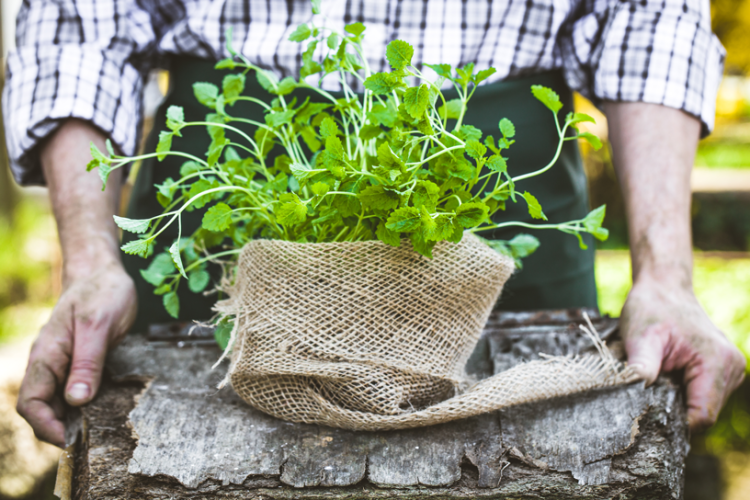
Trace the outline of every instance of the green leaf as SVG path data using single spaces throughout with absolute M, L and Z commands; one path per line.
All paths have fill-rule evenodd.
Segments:
M 312 35 L 312 31 L 309 25 L 305 23 L 298 25 L 294 32 L 289 36 L 288 40 L 295 42 L 301 42 L 307 39 Z
M 527 234 L 519 234 L 508 242 L 513 258 L 518 259 L 524 258 L 535 252 L 540 245 L 539 240 L 534 236 Z
M 171 284 L 167 283 L 168 284 L 163 284 L 155 289 L 153 293 L 156 295 L 163 295 L 172 291 L 172 287 Z M 171 256 L 170 259 L 171 261 Z
M 385 223 L 381 221 L 378 225 L 376 232 L 376 236 L 379 240 L 388 245 L 395 247 L 400 247 L 400 233 L 391 230 L 386 227 Z
M 146 258 L 151 251 L 152 240 L 137 239 L 122 245 L 121 250 L 125 253 L 129 255 L 138 255 L 141 257 Z
M 292 77 L 286 77 L 279 82 L 276 90 L 271 93 L 282 96 L 287 95 L 297 88 L 297 81 Z
M 489 169 L 501 173 L 507 172 L 507 166 L 506 159 L 499 155 L 495 154 L 490 157 L 486 165 Z
M 197 162 L 192 160 L 187 160 L 189 161 L 184 162 L 180 168 L 180 176 L 183 177 L 196 173 L 202 170 L 201 164 Z
M 595 150 L 599 150 L 602 146 L 600 139 L 595 135 L 591 133 L 587 132 L 579 133 L 577 137 L 580 138 L 585 139 Z
M 232 223 L 231 215 L 232 209 L 225 203 L 220 202 L 208 209 L 204 215 L 201 224 L 204 229 L 214 232 L 222 232 L 228 229 Z
M 150 224 L 150 220 L 138 220 L 121 217 L 114 215 L 114 220 L 118 227 L 126 231 L 137 234 L 142 233 L 147 231 Z
M 450 164 L 448 172 L 450 177 L 454 177 L 462 180 L 467 182 L 473 178 L 475 174 L 475 169 L 469 161 L 462 157 L 456 161 L 455 161 Z
M 416 207 L 424 206 L 431 211 L 435 210 L 439 197 L 440 189 L 436 184 L 428 180 L 419 180 L 414 188 L 413 197 L 413 202 Z
M 471 140 L 466 141 L 466 146 L 465 150 L 468 155 L 475 159 L 483 158 L 487 151 L 486 146 L 482 144 L 478 141 L 474 139 L 469 139 Z
M 327 46 L 332 50 L 336 50 L 339 46 L 341 40 L 340 36 L 336 33 L 332 33 L 328 36 L 327 41 Z
M 323 144 L 318 140 L 317 135 L 313 127 L 309 125 L 307 125 L 300 130 L 300 134 L 305 143 L 310 150 L 314 153 L 318 151 Z
M 437 75 L 448 79 L 452 79 L 452 69 L 451 65 L 447 64 L 424 64 L 433 70 Z
M 516 132 L 514 124 L 507 118 L 502 118 L 499 123 L 499 128 L 504 137 L 509 138 L 514 137 Z
M 213 84 L 204 82 L 197 82 L 193 84 L 193 91 L 196 98 L 200 103 L 212 109 L 215 109 L 216 100 L 219 94 L 219 90 L 217 86 Z
M 256 70 L 256 79 L 263 89 L 269 92 L 273 91 L 274 87 L 278 84 L 278 79 L 273 73 L 263 70 Z
M 458 119 L 460 115 L 462 108 L 463 104 L 460 99 L 452 99 L 447 101 L 445 105 L 442 105 L 438 108 L 438 112 L 443 120 L 448 119 Z
M 387 170 L 397 170 L 402 173 L 405 169 L 405 164 L 392 150 L 387 142 L 383 142 L 378 148 L 377 153 L 378 162 L 379 166 Z
M 603 205 L 591 211 L 583 220 L 583 225 L 587 232 L 591 233 L 596 238 L 604 242 L 608 237 L 609 231 L 602 226 L 606 211 L 606 206 Z
M 179 272 L 183 277 L 187 278 L 183 265 L 180 253 L 180 240 L 175 240 L 169 249 L 169 253 L 172 258 L 173 262 L 175 266 Z
M 210 275 L 206 270 L 202 269 L 197 269 L 190 272 L 188 276 L 188 286 L 191 291 L 195 293 L 200 293 L 204 291 L 208 285 L 210 280 Z
M 312 13 L 315 14 L 320 14 L 321 12 L 321 6 L 322 0 L 313 0 L 311 1 L 312 5 Z
M 374 95 L 382 95 L 387 94 L 398 88 L 402 85 L 401 79 L 389 73 L 374 73 L 367 78 L 364 83 L 366 89 L 370 90 Z
M 450 238 L 454 230 L 453 221 L 453 217 L 445 215 L 438 215 L 433 221 L 432 227 L 428 230 L 426 230 L 424 235 L 426 240 L 431 241 L 441 241 Z M 423 229 L 427 226 L 423 224 Z
M 229 69 L 231 70 L 236 68 L 237 64 L 233 59 L 232 57 L 228 57 L 217 62 L 215 66 L 214 65 L 214 69 Z
M 112 170 L 110 164 L 100 163 L 98 168 L 98 172 L 100 179 L 102 182 L 102 192 L 106 189 L 107 182 Z
M 414 50 L 412 46 L 406 42 L 401 40 L 392 40 L 387 46 L 386 53 L 386 57 L 392 69 L 397 71 L 403 69 L 410 64 L 413 56 Z
M 178 319 L 179 317 L 179 308 L 180 310 L 179 298 L 176 292 L 173 291 L 168 293 L 163 296 L 163 304 L 165 309 L 173 318 Z
M 317 196 L 322 196 L 329 192 L 330 191 L 330 187 L 327 183 L 321 182 L 315 182 L 311 187 L 312 192 Z
M 477 226 L 486 220 L 489 212 L 489 207 L 485 204 L 481 202 L 470 202 L 463 204 L 456 209 L 456 220 L 463 228 L 469 228 Z
M 594 118 L 587 114 L 581 113 L 575 112 L 577 113 L 569 113 L 565 121 L 572 125 L 577 123 L 586 122 L 596 123 Z
M 171 256 L 167 253 L 159 253 L 152 261 L 146 270 L 140 270 L 140 273 L 144 279 L 146 281 L 154 286 L 160 286 L 168 275 L 172 274 L 176 271 Z
M 397 208 L 400 201 L 400 196 L 396 193 L 387 189 L 382 185 L 376 185 L 374 186 L 370 186 L 360 192 L 358 196 L 363 206 L 375 210 L 391 210 Z
M 339 128 L 334 119 L 330 117 L 326 117 L 321 123 L 320 128 L 320 135 L 324 138 L 341 135 Z
M 166 124 L 169 129 L 176 132 L 184 125 L 184 111 L 182 107 L 173 105 L 169 107 L 166 113 L 166 117 L 167 119 Z
M 288 182 L 289 178 L 285 172 L 279 172 L 272 181 L 267 182 L 264 189 L 268 191 L 275 191 L 281 193 L 286 192 L 288 188 Z
M 395 124 L 398 111 L 392 99 L 388 99 L 385 105 L 381 104 L 377 104 L 373 106 L 371 111 L 367 114 L 369 120 L 377 124 L 381 124 L 387 127 L 393 127 Z
M 459 137 L 465 141 L 473 139 L 479 141 L 482 136 L 482 132 L 477 128 L 471 125 L 462 125 L 459 130 L 454 133 Z
M 191 199 L 208 190 L 220 186 L 216 180 L 210 180 L 201 179 L 192 184 L 188 191 L 187 198 Z M 217 196 L 221 196 L 221 193 L 213 193 L 199 197 L 191 204 L 196 208 L 201 208 Z
M 289 166 L 292 174 L 297 180 L 303 183 L 311 177 L 317 174 L 318 172 L 313 171 L 311 167 L 305 164 L 299 163 L 294 163 Z
M 531 88 L 533 96 L 544 104 L 549 109 L 555 114 L 563 107 L 558 94 L 549 88 L 539 85 L 533 85 Z
M 217 325 L 214 330 L 214 337 L 220 349 L 225 350 L 228 346 L 229 342 L 231 338 L 231 333 L 234 327 L 234 323 L 230 321 L 223 321 Z
M 111 141 L 109 138 L 105 140 L 105 146 L 110 156 L 111 157 L 115 156 L 115 154 L 113 146 Z
M 162 161 L 167 155 L 171 148 L 173 133 L 165 131 L 161 131 L 159 135 L 159 140 L 156 149 L 157 157 L 158 161 Z
M 403 99 L 404 104 L 407 111 L 414 119 L 420 118 L 426 111 L 429 105 L 429 87 L 425 84 L 423 84 L 418 87 L 414 87 L 408 88 L 404 94 Z
M 532 218 L 537 219 L 547 220 L 547 216 L 543 213 L 541 205 L 535 197 L 526 190 L 522 195 L 526 201 L 528 205 L 528 211 Z
M 414 250 L 418 253 L 428 258 L 432 259 L 432 250 L 437 242 L 426 240 L 421 232 L 413 232 L 410 237 Z
M 222 83 L 222 92 L 226 101 L 232 101 L 243 92 L 245 85 L 245 75 L 241 73 L 237 74 L 230 74 L 225 76 Z
M 345 26 L 345 31 L 355 36 L 355 37 L 360 35 L 365 31 L 366 27 L 360 22 L 355 22 L 357 23 L 350 24 Z
M 477 85 L 491 76 L 496 73 L 496 69 L 494 67 L 490 67 L 490 68 L 480 71 L 474 76 L 473 81 Z
M 452 233 L 446 239 L 450 242 L 456 244 L 460 243 L 463 237 L 464 229 L 455 217 L 452 224 L 453 228 Z
M 281 203 L 275 211 L 278 223 L 288 227 L 294 226 L 302 223 L 306 220 L 307 214 L 307 207 L 299 198 L 295 193 L 287 193 L 282 195 L 279 199 Z
M 358 135 L 361 140 L 366 141 L 377 138 L 383 131 L 379 126 L 375 125 L 364 125 L 360 130 Z
M 421 226 L 422 221 L 421 218 L 420 210 L 414 207 L 403 207 L 392 212 L 386 222 L 386 228 L 392 231 L 400 233 L 403 232 L 413 232 L 418 230 Z
M 279 127 L 283 125 L 291 125 L 292 119 L 295 113 L 295 110 L 290 110 L 271 113 L 265 115 L 265 121 L 267 125 L 273 128 Z

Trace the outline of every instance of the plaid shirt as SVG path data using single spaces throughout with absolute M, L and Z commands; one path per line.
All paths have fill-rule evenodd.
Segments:
M 341 30 L 344 24 L 359 21 L 366 24 L 365 52 L 372 68 L 386 69 L 385 44 L 397 38 L 415 45 L 414 63 L 447 63 L 457 67 L 473 61 L 480 68 L 494 66 L 498 71 L 489 82 L 561 67 L 571 88 L 595 101 L 640 101 L 678 108 L 701 119 L 705 134 L 713 127 L 715 99 L 722 72 L 724 50 L 711 31 L 709 0 L 324 0 L 323 9 L 327 25 Z M 226 58 L 225 32 L 231 26 L 234 46 L 255 63 L 284 75 L 298 75 L 302 46 L 287 39 L 298 24 L 311 19 L 309 0 L 25 0 L 18 17 L 16 50 L 9 55 L 3 101 L 5 128 L 13 172 L 22 184 L 44 183 L 35 146 L 69 116 L 87 120 L 108 135 L 125 154 L 134 154 L 139 136 L 144 78 L 151 68 L 162 66 L 171 54 L 184 54 L 214 59 Z M 337 90 L 336 80 L 324 82 L 327 89 Z

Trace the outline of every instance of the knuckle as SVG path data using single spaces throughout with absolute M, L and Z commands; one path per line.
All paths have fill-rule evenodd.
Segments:
M 74 361 L 71 367 L 71 375 L 95 375 L 99 373 L 101 369 L 100 364 L 94 360 L 83 358 Z

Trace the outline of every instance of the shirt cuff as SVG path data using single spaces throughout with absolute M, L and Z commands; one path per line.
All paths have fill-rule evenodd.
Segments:
M 20 47 L 9 55 L 3 99 L 3 116 L 11 169 L 16 180 L 23 185 L 44 185 L 45 181 L 39 160 L 38 145 L 66 119 L 75 118 L 87 121 L 107 135 L 116 147 L 126 155 L 132 155 L 136 148 L 141 117 L 141 92 L 144 79 L 134 66 L 128 63 L 124 54 L 105 50 L 94 44 L 65 44 Z

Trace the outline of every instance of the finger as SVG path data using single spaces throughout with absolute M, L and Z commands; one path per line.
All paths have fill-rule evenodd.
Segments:
M 41 358 L 30 363 L 20 389 L 17 405 L 17 411 L 31 426 L 38 438 L 63 448 L 65 444 L 65 428 L 62 421 L 63 415 L 56 393 L 58 379 L 48 365 Z
M 628 365 L 640 376 L 645 380 L 647 385 L 654 383 L 658 376 L 662 366 L 662 362 L 669 344 L 671 327 L 659 324 L 660 325 L 652 325 L 644 329 L 643 333 L 639 335 L 629 336 L 626 340 L 626 350 L 628 354 Z
M 79 406 L 89 402 L 95 395 L 100 383 L 102 370 L 106 355 L 108 344 L 109 332 L 103 321 L 90 321 L 84 318 L 75 320 L 75 332 L 72 363 L 66 386 L 65 395 L 66 401 L 73 406 Z
M 721 368 L 708 365 L 699 358 L 685 368 L 685 382 L 687 386 L 687 392 L 688 420 L 691 430 L 695 431 L 704 429 L 714 424 L 722 405 L 727 389 Z

